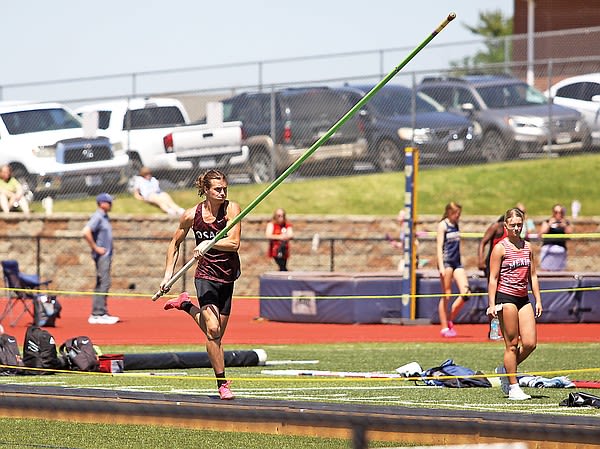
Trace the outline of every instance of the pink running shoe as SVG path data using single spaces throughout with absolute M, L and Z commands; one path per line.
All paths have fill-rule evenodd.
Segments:
M 452 328 L 445 328 L 440 331 L 441 336 L 447 338 L 457 337 L 457 332 Z
M 183 292 L 176 298 L 174 298 L 167 301 L 164 305 L 164 309 L 167 310 L 175 308 L 176 309 L 181 310 L 181 308 L 182 304 L 186 302 L 190 302 L 189 295 L 187 292 Z
M 221 400 L 229 400 L 234 399 L 234 395 L 230 389 L 231 381 L 227 381 L 227 382 L 221 385 L 218 390 L 219 394 Z

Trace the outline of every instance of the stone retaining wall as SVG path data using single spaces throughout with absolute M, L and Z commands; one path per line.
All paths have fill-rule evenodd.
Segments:
M 402 251 L 391 246 L 385 238 L 386 233 L 396 237 L 400 230 L 394 216 L 375 217 L 361 216 L 292 216 L 288 217 L 293 224 L 297 238 L 291 245 L 290 270 L 305 271 L 335 271 L 345 272 L 388 271 L 396 270 L 402 258 Z M 42 278 L 53 278 L 52 289 L 68 292 L 90 292 L 95 285 L 95 273 L 88 246 L 80 235 L 89 215 L 72 213 L 48 216 L 33 214 L 28 218 L 15 213 L 0 218 L 0 252 L 2 259 L 16 258 L 24 272 L 35 273 L 38 266 Z M 111 292 L 142 294 L 154 294 L 163 275 L 165 252 L 171 236 L 177 225 L 176 218 L 160 215 L 123 215 L 111 214 L 115 239 L 115 255 L 113 263 L 113 284 Z M 276 265 L 267 256 L 267 243 L 264 237 L 264 227 L 270 216 L 250 215 L 244 219 L 241 250 L 242 276 L 236 285 L 236 295 L 253 296 L 258 295 L 259 277 L 264 272 L 276 270 Z M 576 239 L 569 242 L 569 271 L 598 271 L 600 256 L 600 241 Z M 497 217 L 461 217 L 461 233 L 482 233 Z M 463 262 L 468 271 L 476 270 L 478 239 L 464 236 L 462 243 Z M 427 268 L 435 269 L 435 237 L 427 236 L 420 239 L 419 251 L 421 260 L 428 260 Z M 600 232 L 600 219 L 586 218 L 575 221 L 576 233 Z M 435 231 L 439 216 L 420 217 L 419 231 Z M 194 244 L 190 232 L 179 261 L 181 265 L 189 259 Z M 174 288 L 173 292 L 193 288 L 191 271 Z M 313 237 L 319 233 L 319 245 L 315 248 Z M 539 243 L 534 242 L 534 251 L 539 252 Z M 545 217 L 533 217 L 537 224 Z

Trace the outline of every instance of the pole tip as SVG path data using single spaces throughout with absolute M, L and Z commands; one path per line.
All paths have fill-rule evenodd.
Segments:
M 450 12 L 447 18 L 448 22 L 449 22 L 455 19 L 456 18 L 456 14 L 455 12 L 451 12 L 451 14 Z

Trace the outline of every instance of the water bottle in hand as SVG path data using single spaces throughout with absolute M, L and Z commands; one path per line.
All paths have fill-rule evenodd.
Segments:
M 491 321 L 490 326 L 489 339 L 492 340 L 499 340 L 503 338 L 500 334 L 500 327 L 499 320 L 497 317 L 493 317 Z

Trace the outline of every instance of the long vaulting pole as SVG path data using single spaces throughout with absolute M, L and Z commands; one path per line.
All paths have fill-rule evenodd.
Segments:
M 238 223 L 247 215 L 275 189 L 291 174 L 297 170 L 304 162 L 309 157 L 325 142 L 350 118 L 358 111 L 385 85 L 401 70 L 437 35 L 453 20 L 457 17 L 452 11 L 429 36 L 425 39 L 399 64 L 391 71 L 378 83 L 337 122 L 293 163 L 260 194 L 233 219 L 229 222 L 227 226 L 216 235 L 212 240 L 209 248 L 222 238 Z M 179 271 L 175 273 L 165 286 L 165 291 L 159 290 L 153 295 L 152 300 L 154 301 L 161 297 L 175 282 L 197 262 L 195 258 L 191 258 Z

